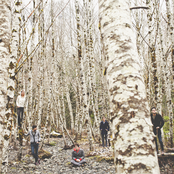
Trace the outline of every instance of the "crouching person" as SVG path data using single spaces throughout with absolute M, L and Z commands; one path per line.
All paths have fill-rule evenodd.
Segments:
M 72 158 L 71 163 L 75 166 L 81 166 L 82 165 L 83 167 L 84 163 L 86 163 L 86 160 L 83 158 L 85 157 L 84 152 L 81 148 L 80 150 L 79 144 L 75 144 L 75 147 L 73 152 L 72 153 Z

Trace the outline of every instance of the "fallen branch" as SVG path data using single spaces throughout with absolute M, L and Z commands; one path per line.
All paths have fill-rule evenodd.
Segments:
M 168 148 L 164 150 L 168 153 L 173 152 L 174 152 L 174 148 Z
M 163 154 L 158 154 L 158 158 L 174 158 L 174 153 L 165 153 Z
M 137 7 L 131 7 L 130 10 L 137 9 L 149 9 L 149 7 L 141 6 Z

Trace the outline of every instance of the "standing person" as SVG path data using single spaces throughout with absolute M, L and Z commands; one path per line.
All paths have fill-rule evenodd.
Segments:
M 159 114 L 158 115 L 155 107 L 152 107 L 151 110 L 151 119 L 153 126 L 153 131 L 155 135 L 158 136 L 159 141 L 161 148 L 162 154 L 164 154 L 164 148 L 161 135 L 161 128 L 163 127 L 164 123 L 162 116 Z M 158 151 L 157 138 L 157 136 L 155 139 L 157 153 L 159 153 Z
M 75 166 L 81 166 L 82 164 L 82 167 L 85 162 L 86 164 L 86 160 L 83 158 L 85 157 L 84 152 L 81 148 L 80 150 L 79 144 L 75 144 L 75 147 L 73 152 L 72 153 L 72 158 L 71 163 Z
M 100 124 L 100 128 L 102 139 L 102 144 L 104 148 L 104 138 L 106 142 L 106 148 L 107 146 L 107 134 L 109 130 L 110 129 L 109 124 L 106 120 L 104 116 L 102 118 L 103 122 L 102 120 Z
M 37 131 L 37 127 L 38 126 L 34 125 L 32 126 L 32 130 L 30 130 L 27 134 L 23 134 L 26 136 L 30 135 L 31 150 L 32 154 L 35 159 L 35 165 L 41 164 L 40 163 L 40 159 L 38 159 L 38 155 L 39 143 L 41 138 L 40 137 L 40 133 L 38 129 Z
M 24 110 L 24 106 L 26 101 L 25 93 L 23 89 L 21 92 L 21 93 L 17 98 L 16 102 L 17 108 L 18 121 L 18 125 L 21 129 L 22 123 Z

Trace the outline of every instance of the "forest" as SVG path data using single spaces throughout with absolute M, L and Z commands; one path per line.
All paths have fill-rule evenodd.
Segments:
M 0 0 L 0 174 L 13 174 L 48 173 L 52 174 L 89 173 L 146 174 L 170 174 L 174 173 L 173 117 L 174 113 L 174 0 L 169 0 Z M 41 160 L 41 165 L 33 165 L 32 148 L 31 141 L 33 125 L 37 125 L 37 130 L 40 134 L 38 153 Z M 86 163 L 84 167 L 74 168 L 70 163 L 72 158 L 71 153 L 78 143 L 85 153 Z M 103 138 L 101 124 L 105 123 L 104 116 L 111 129 L 106 130 L 107 147 L 102 147 Z M 161 120 L 160 125 L 155 125 L 154 121 L 158 115 Z M 25 136 L 31 131 L 30 138 Z M 157 113 L 152 113 L 154 108 Z M 159 152 L 156 148 L 158 143 Z

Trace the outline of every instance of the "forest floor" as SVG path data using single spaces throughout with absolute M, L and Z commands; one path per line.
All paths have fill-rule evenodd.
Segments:
M 64 145 L 63 138 L 51 138 L 50 140 L 50 144 L 44 144 L 43 149 L 46 151 L 51 153 L 51 157 L 47 158 L 41 159 L 41 164 L 37 166 L 34 163 L 34 159 L 31 155 L 30 148 L 30 146 L 23 146 L 23 156 L 21 161 L 19 162 L 15 159 L 17 159 L 17 153 L 18 151 L 12 148 L 10 149 L 9 156 L 8 174 L 114 174 L 115 172 L 115 168 L 112 155 L 113 155 L 113 153 L 111 147 L 107 148 L 102 147 L 97 144 L 94 145 L 94 150 L 93 152 L 89 152 L 88 142 L 84 139 L 83 139 L 79 142 L 80 146 L 84 151 L 86 156 L 86 160 L 87 162 L 85 166 L 83 167 L 73 167 L 70 163 L 72 157 L 71 157 L 73 149 L 69 149 L 65 150 L 63 149 Z M 165 160 L 166 161 L 161 160 L 159 161 L 160 165 L 161 174 L 174 174 L 174 169 L 173 167 L 174 161 L 173 161 L 169 159 L 167 161 Z

